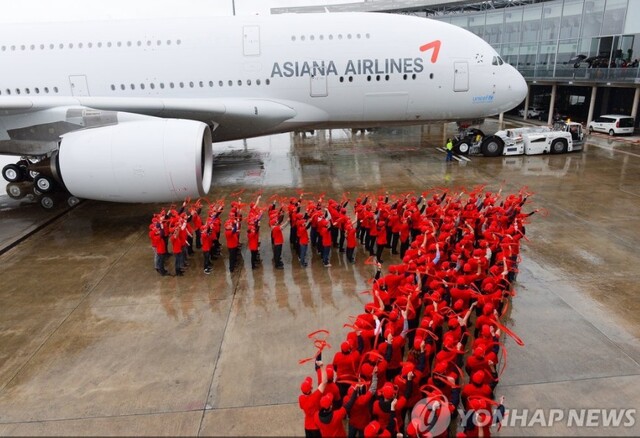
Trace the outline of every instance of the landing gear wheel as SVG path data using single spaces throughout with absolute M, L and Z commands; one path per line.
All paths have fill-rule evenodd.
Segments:
M 6 191 L 8 196 L 13 199 L 20 199 L 24 198 L 27 194 L 27 191 L 24 186 L 18 183 L 9 183 L 6 187 Z
M 504 144 L 503 140 L 496 136 L 489 136 L 482 141 L 481 148 L 481 153 L 485 156 L 490 157 L 501 156 L 503 153 Z
M 74 196 L 69 196 L 71 197 L 67 198 L 67 203 L 69 207 L 73 207 L 77 205 L 80 201 L 80 199 Z
M 34 185 L 37 189 L 43 193 L 47 193 L 52 191 L 54 187 L 54 184 L 52 179 L 44 175 L 40 175 L 35 178 Z
M 453 147 L 453 151 L 458 154 L 462 155 L 466 155 L 469 153 L 470 147 L 470 143 L 466 138 L 455 143 Z
M 8 182 L 19 182 L 23 179 L 23 174 L 21 168 L 16 164 L 7 164 L 2 170 L 2 175 L 4 179 Z
M 557 139 L 552 142 L 550 149 L 551 149 L 551 153 L 555 154 L 566 153 L 567 151 L 567 143 L 561 139 Z
M 40 204 L 43 208 L 48 210 L 52 209 L 55 205 L 55 201 L 54 200 L 51 196 L 45 195 L 40 198 Z

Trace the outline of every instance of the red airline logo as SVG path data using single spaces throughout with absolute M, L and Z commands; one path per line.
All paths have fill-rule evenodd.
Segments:
M 441 45 L 441 41 L 439 40 L 435 40 L 433 41 L 428 43 L 420 47 L 420 51 L 424 52 L 433 49 L 433 52 L 431 56 L 431 63 L 435 63 L 437 60 L 439 52 Z

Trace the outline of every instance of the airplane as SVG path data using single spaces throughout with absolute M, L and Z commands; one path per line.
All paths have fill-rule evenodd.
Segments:
M 0 154 L 22 156 L 21 161 L 3 167 L 3 178 L 12 183 L 33 179 L 34 188 L 40 192 L 67 190 L 73 197 L 118 202 L 166 202 L 207 195 L 212 179 L 212 142 L 304 130 L 418 124 L 429 122 L 474 120 L 508 111 L 522 102 L 528 89 L 519 71 L 504 62 L 492 47 L 476 35 L 451 24 L 419 17 L 377 13 L 327 13 L 193 18 L 96 20 L 77 22 L 9 23 L 0 27 Z

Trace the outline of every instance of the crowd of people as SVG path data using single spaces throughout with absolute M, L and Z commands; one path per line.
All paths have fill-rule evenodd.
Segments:
M 464 437 L 489 437 L 504 411 L 503 399 L 495 397 L 495 390 L 506 363 L 506 353 L 502 338 L 508 334 L 521 346 L 523 341 L 501 323 L 509 304 L 517 271 L 520 245 L 528 218 L 537 211 L 522 212 L 529 195 L 523 191 L 506 196 L 477 189 L 469 193 L 451 194 L 446 192 L 432 196 L 366 197 L 354 201 L 356 236 L 376 267 L 369 300 L 360 314 L 345 324 L 348 332 L 338 351 L 329 358 L 327 330 L 319 330 L 309 335 L 316 349 L 313 356 L 300 362 L 315 362 L 316 384 L 310 375 L 300 385 L 299 405 L 304 413 L 304 429 L 307 437 L 376 437 L 380 436 L 431 437 L 459 436 Z M 401 263 L 389 265 L 383 274 L 382 259 L 386 251 L 399 255 Z
M 166 262 L 168 254 L 173 254 L 175 275 L 182 276 L 196 250 L 202 253 L 202 272 L 212 273 L 212 260 L 222 256 L 223 242 L 227 249 L 230 273 L 237 269 L 244 227 L 253 270 L 261 267 L 260 227 L 263 220 L 268 223 L 274 269 L 283 269 L 282 255 L 287 227 L 292 252 L 303 270 L 315 252 L 326 268 L 331 267 L 332 251 L 343 253 L 348 263 L 355 263 L 359 245 L 366 261 L 376 268 L 368 302 L 360 314 L 344 326 L 350 330 L 329 364 L 325 365 L 328 344 L 323 329 L 311 335 L 318 353 L 306 360 L 315 362 L 316 384 L 311 376 L 302 381 L 299 403 L 303 411 L 306 436 L 321 437 L 370 437 L 402 435 L 406 437 L 449 436 L 455 432 L 463 437 L 490 436 L 498 414 L 505 411 L 501 400 L 496 400 L 495 389 L 506 364 L 506 354 L 502 339 L 505 333 L 522 345 L 520 338 L 501 323 L 510 302 L 517 271 L 520 245 L 528 218 L 537 211 L 523 212 L 529 195 L 524 190 L 505 196 L 478 188 L 471 191 L 412 194 L 363 195 L 352 200 L 346 194 L 339 200 L 306 194 L 285 198 L 275 195 L 262 205 L 260 194 L 247 205 L 236 195 L 224 220 L 225 200 L 207 201 L 184 201 L 180 207 L 172 206 L 153 215 L 148 234 L 155 254 L 154 265 L 160 275 L 167 275 Z M 396 258 L 400 263 L 383 265 L 388 258 Z

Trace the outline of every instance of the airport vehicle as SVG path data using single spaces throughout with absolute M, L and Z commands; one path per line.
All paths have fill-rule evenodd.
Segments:
M 333 13 L 238 17 L 214 17 L 50 23 L 14 23 L 0 26 L 0 64 L 5 67 L 0 74 L 0 153 L 25 158 L 4 168 L 3 175 L 11 183 L 32 179 L 35 189 L 42 192 L 65 190 L 75 197 L 120 202 L 158 202 L 204 196 L 210 188 L 212 175 L 212 142 L 259 136 L 281 132 L 333 128 L 365 128 L 375 126 L 418 124 L 438 120 L 471 120 L 498 114 L 519 105 L 527 93 L 526 83 L 518 71 L 504 62 L 490 45 L 468 31 L 446 23 L 417 17 L 370 13 Z
M 539 118 L 540 115 L 543 110 L 533 107 L 527 109 L 527 118 Z M 524 108 L 519 110 L 519 115 L 524 118 L 525 114 Z
M 591 121 L 588 127 L 590 134 L 594 131 L 607 133 L 611 136 L 622 134 L 633 134 L 635 121 L 633 117 L 626 115 L 603 115 Z
M 499 131 L 491 135 L 485 135 L 478 129 L 472 128 L 465 130 L 458 135 L 454 144 L 454 152 L 461 154 L 473 154 L 486 156 L 519 155 L 531 155 L 552 153 L 556 154 L 581 150 L 584 144 L 584 132 L 581 124 L 569 121 L 556 123 L 553 128 L 544 126 L 516 128 Z

